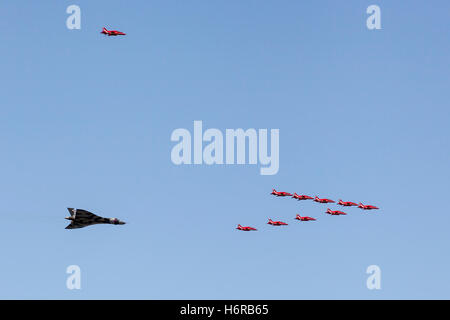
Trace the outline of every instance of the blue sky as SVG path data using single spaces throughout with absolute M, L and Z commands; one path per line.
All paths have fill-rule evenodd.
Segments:
M 232 1 L 144 1 L 131 5 L 123 1 L 6 1 L 0 1 L 0 148 L 1 242 L 0 298 L 51 299 L 390 299 L 449 298 L 449 215 L 447 211 L 449 168 L 450 4 L 446 1 Z M 280 170 L 276 176 L 260 176 L 258 166 L 175 166 L 170 160 L 172 130 L 183 127 L 193 132 L 193 120 L 202 120 L 204 128 L 280 129 Z M 356 208 L 348 209 L 348 216 L 332 217 L 325 214 L 326 205 L 269 196 L 272 187 L 286 191 L 379 205 L 380 211 L 365 213 Z M 67 207 L 81 208 L 129 222 L 124 226 L 101 225 L 78 230 L 65 230 Z M 367 290 L 365 269 L 374 263 L 382 268 L 381 290 Z M 381 6 L 382 30 L 366 29 L 366 8 L 373 3 Z M 66 289 L 66 267 L 79 264 L 82 274 L 82 290 Z M 81 30 L 66 29 L 66 7 L 74 3 L 81 7 Z M 105 37 L 99 34 L 103 26 L 127 32 L 127 37 Z M 284 229 L 266 226 L 267 217 L 287 221 L 290 225 Z M 299 223 L 293 219 L 296 213 L 317 217 L 316 223 Z M 259 232 L 248 233 L 235 231 L 236 223 L 258 227 Z

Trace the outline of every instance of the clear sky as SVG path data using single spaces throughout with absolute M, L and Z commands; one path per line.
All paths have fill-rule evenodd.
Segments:
M 450 298 L 449 213 L 450 2 L 446 1 L 135 1 L 28 1 L 0 0 L 0 249 L 0 298 L 115 299 L 337 299 Z M 172 131 L 180 127 L 193 131 L 193 120 L 202 120 L 204 128 L 280 129 L 280 169 L 277 175 L 261 176 L 256 165 L 175 166 L 170 159 Z M 378 205 L 382 209 L 368 213 L 356 208 L 347 209 L 347 217 L 325 215 L 326 205 L 269 196 L 273 189 Z M 123 226 L 102 225 L 65 231 L 67 207 L 83 208 L 107 217 L 116 217 L 129 223 Z M 366 289 L 366 267 L 377 264 L 382 270 L 381 290 Z M 66 289 L 66 269 L 70 264 L 81 267 L 81 290 Z M 81 30 L 66 29 L 67 7 L 73 3 L 81 7 Z M 382 30 L 368 30 L 366 8 L 374 3 L 380 6 Z M 128 33 L 126 37 L 105 37 L 99 33 L 103 26 Z M 317 217 L 318 222 L 302 223 L 293 220 L 296 213 Z M 266 225 L 267 217 L 288 222 L 289 227 L 277 228 Z M 238 223 L 258 228 L 258 232 L 240 232 L 234 229 Z

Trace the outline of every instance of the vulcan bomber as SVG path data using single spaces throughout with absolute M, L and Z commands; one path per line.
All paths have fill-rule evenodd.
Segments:
M 97 224 L 107 224 L 122 225 L 126 223 L 116 218 L 104 218 L 96 215 L 88 211 L 81 209 L 68 208 L 69 214 L 70 212 L 70 217 L 64 218 L 72 222 L 64 229 L 74 229 L 81 228 L 92 225 Z

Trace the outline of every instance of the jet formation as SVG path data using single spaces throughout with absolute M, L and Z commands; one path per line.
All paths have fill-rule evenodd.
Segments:
M 320 198 L 317 196 L 314 197 L 306 195 L 300 195 L 294 192 L 293 194 L 288 192 L 272 190 L 271 195 L 278 197 L 290 197 L 299 201 L 308 200 L 312 200 L 315 202 L 322 204 L 330 204 L 335 203 L 338 205 L 345 207 L 357 207 L 363 210 L 376 210 L 380 208 L 372 205 L 365 205 L 360 202 L 358 204 L 354 202 L 348 201 L 344 201 L 341 199 L 336 203 L 335 201 L 327 198 Z M 303 222 L 316 221 L 317 219 L 312 217 L 306 216 L 302 216 L 297 213 L 294 219 Z M 333 210 L 329 208 L 324 213 L 334 216 L 347 215 L 347 213 L 339 210 Z M 282 221 L 275 221 L 269 218 L 267 224 L 274 226 L 287 226 L 288 224 Z M 246 231 L 257 231 L 257 229 L 252 227 L 242 227 L 239 223 L 237 228 L 237 230 Z
M 71 216 L 64 218 L 72 222 L 65 229 L 75 229 L 97 224 L 107 224 L 122 225 L 126 223 L 116 218 L 106 218 L 98 216 L 86 210 L 80 209 L 68 208 L 70 215 Z M 315 202 L 325 204 L 336 203 L 333 200 L 325 198 L 320 198 L 317 196 L 313 197 L 306 195 L 300 195 L 296 193 L 292 194 L 288 192 L 277 191 L 274 188 L 270 194 L 279 197 L 291 197 L 299 201 L 306 200 L 312 200 Z M 337 204 L 346 207 L 350 207 L 355 206 L 363 210 L 370 210 L 379 209 L 378 207 L 371 205 L 365 205 L 360 202 L 357 205 L 356 203 L 339 199 Z M 100 33 L 108 36 L 124 36 L 127 34 L 117 30 L 109 30 L 105 26 Z M 294 219 L 305 222 L 308 221 L 316 221 L 316 219 L 308 216 L 300 216 L 298 213 Z M 274 221 L 269 217 L 267 224 L 274 226 L 287 226 L 287 223 L 280 221 Z M 325 213 L 332 215 L 348 215 L 345 212 L 337 210 L 332 210 L 328 207 Z M 243 226 L 239 224 L 236 229 L 242 231 L 257 231 L 257 229 L 249 226 Z

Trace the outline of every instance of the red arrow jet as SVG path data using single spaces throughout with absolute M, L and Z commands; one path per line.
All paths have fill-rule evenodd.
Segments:
M 293 193 L 295 194 L 291 197 L 296 199 L 299 200 L 304 200 L 313 199 L 315 198 L 305 195 L 299 195 L 295 193 Z
M 236 229 L 238 230 L 245 231 L 256 231 L 258 230 L 252 227 L 246 226 L 241 226 L 239 223 Z
M 338 205 L 347 206 L 358 206 L 358 204 L 352 202 L 348 202 L 342 201 L 340 198 L 338 204 Z
M 316 196 L 315 195 L 314 201 L 320 203 L 334 203 L 335 201 L 328 199 L 325 198 L 321 199 Z
M 316 219 L 311 217 L 305 216 L 303 217 L 298 214 L 297 214 L 295 219 L 302 221 L 316 221 Z
M 280 221 L 272 221 L 269 217 L 267 225 L 268 224 L 272 224 L 270 225 L 277 226 L 288 225 L 287 223 Z
M 292 196 L 292 194 L 285 192 L 277 192 L 274 188 L 271 194 L 279 197 L 280 196 L 284 197 L 287 196 Z
M 332 215 L 346 215 L 346 213 L 341 211 L 336 210 L 334 211 L 328 208 L 327 209 L 326 213 Z
M 364 210 L 368 210 L 379 209 L 378 207 L 370 205 L 364 205 L 361 203 L 359 203 L 358 207 Z
M 101 33 L 106 35 L 111 36 L 126 35 L 125 33 L 115 30 L 107 30 L 104 26 Z

